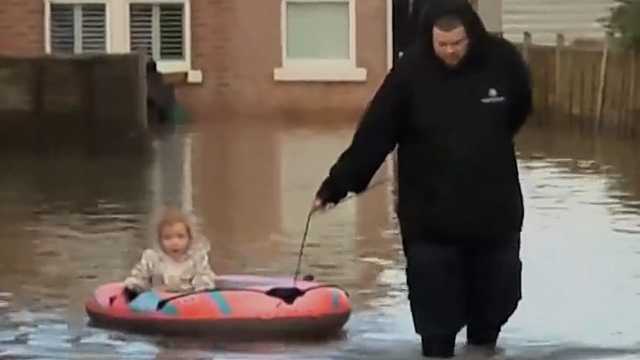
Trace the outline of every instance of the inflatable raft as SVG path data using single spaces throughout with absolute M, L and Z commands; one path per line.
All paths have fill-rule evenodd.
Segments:
M 277 297 L 267 295 L 266 292 L 277 287 L 291 287 L 291 279 L 237 275 L 217 276 L 215 291 L 195 293 L 175 298 L 177 294 L 153 291 L 142 293 L 128 304 L 122 293 L 123 283 L 111 283 L 99 286 L 85 304 L 92 325 L 143 332 L 182 334 L 203 334 L 234 337 L 309 336 L 327 336 L 340 331 L 350 316 L 351 306 L 348 294 L 338 287 L 310 281 L 297 281 L 297 287 L 305 293 L 298 297 L 291 305 Z M 169 298 L 173 299 L 161 302 Z

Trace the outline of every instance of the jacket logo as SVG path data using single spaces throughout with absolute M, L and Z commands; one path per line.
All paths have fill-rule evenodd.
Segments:
M 488 96 L 484 98 L 481 99 L 481 102 L 486 104 L 493 103 L 500 103 L 505 101 L 507 99 L 503 96 L 499 96 L 499 95 L 498 91 L 494 88 L 490 88 L 488 91 Z

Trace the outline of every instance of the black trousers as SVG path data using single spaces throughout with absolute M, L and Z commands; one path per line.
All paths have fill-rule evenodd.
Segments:
M 453 244 L 441 243 L 416 239 L 405 239 L 405 254 L 407 258 L 407 277 L 410 305 L 416 332 L 424 337 L 446 337 L 455 336 L 463 327 L 467 325 L 467 336 L 483 336 L 483 334 L 499 333 L 500 329 L 515 311 L 521 297 L 521 278 L 522 264 L 519 257 L 520 247 L 520 235 L 489 242 L 479 240 Z

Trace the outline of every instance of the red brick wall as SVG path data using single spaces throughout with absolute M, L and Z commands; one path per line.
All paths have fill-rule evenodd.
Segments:
M 44 2 L 41 0 L 0 0 L 0 54 L 6 55 L 25 56 L 32 56 L 44 53 Z
M 386 0 L 374 0 L 358 1 L 356 5 L 357 17 L 357 66 L 366 68 L 368 72 L 367 82 L 353 83 L 309 83 L 275 82 L 273 78 L 273 70 L 281 65 L 280 0 L 192 0 L 192 61 L 194 69 L 201 69 L 204 74 L 204 83 L 200 85 L 187 85 L 179 89 L 180 99 L 196 112 L 201 111 L 212 117 L 218 106 L 253 113 L 261 113 L 265 111 L 358 110 L 364 107 L 386 73 Z

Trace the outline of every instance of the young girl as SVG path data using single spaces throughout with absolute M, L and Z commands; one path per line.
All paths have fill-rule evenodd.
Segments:
M 199 249 L 193 245 L 194 239 L 189 221 L 182 213 L 174 209 L 167 209 L 157 226 L 157 249 L 148 249 L 143 252 L 140 262 L 132 269 L 131 274 L 124 282 L 125 286 L 125 294 L 130 301 L 138 294 L 153 288 L 173 292 L 185 292 L 213 288 L 215 275 L 210 267 L 206 248 Z

